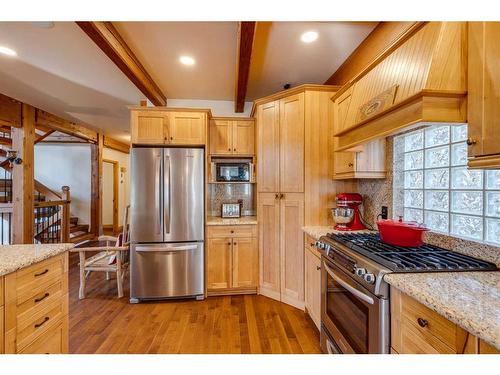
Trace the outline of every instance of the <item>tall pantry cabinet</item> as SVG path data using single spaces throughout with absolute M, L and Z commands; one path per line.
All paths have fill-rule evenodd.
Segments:
M 306 225 L 325 225 L 329 223 L 329 207 L 333 207 L 334 193 L 332 174 L 333 131 L 331 126 L 332 114 L 329 100 L 338 87 L 315 85 L 303 85 L 255 101 L 253 112 L 256 118 L 257 136 L 257 206 L 259 226 L 259 254 L 260 268 L 259 293 L 299 308 L 304 308 L 304 238 L 302 227 Z

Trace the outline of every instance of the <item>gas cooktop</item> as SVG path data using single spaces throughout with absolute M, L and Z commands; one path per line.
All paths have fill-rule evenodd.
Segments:
M 493 263 L 485 261 L 435 246 L 426 244 L 419 247 L 403 247 L 387 244 L 381 241 L 379 235 L 374 233 L 356 233 L 334 234 L 332 233 L 325 236 L 330 240 L 341 244 L 355 252 L 360 254 L 385 267 L 393 272 L 428 272 L 451 271 L 493 271 L 498 269 Z

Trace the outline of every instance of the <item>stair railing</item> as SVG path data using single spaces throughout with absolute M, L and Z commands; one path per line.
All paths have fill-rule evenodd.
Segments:
M 0 245 L 8 245 L 12 243 L 12 223 L 13 203 L 0 203 Z
M 34 207 L 34 243 L 54 243 L 69 242 L 70 224 L 70 205 L 71 201 L 70 196 L 70 190 L 68 186 L 63 186 L 62 189 L 61 199 L 42 202 L 35 202 Z

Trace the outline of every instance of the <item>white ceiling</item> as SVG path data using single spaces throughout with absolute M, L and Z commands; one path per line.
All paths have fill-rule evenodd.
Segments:
M 247 95 L 247 100 L 253 100 L 273 93 L 282 90 L 284 84 L 289 83 L 293 86 L 305 83 L 323 84 L 337 69 L 374 28 L 379 23 L 375 22 L 269 22 L 258 24 L 255 42 L 258 48 L 252 56 L 252 60 Z M 301 34 L 307 31 L 318 31 L 318 40 L 308 44 L 300 40 Z
M 53 28 L 45 29 L 28 22 L 0 23 L 0 44 L 14 49 L 19 53 L 15 59 L 0 54 L 0 92 L 73 121 L 86 123 L 102 130 L 108 134 L 123 140 L 128 138 L 129 119 L 127 105 L 138 103 L 144 96 L 74 22 L 56 22 Z M 113 22 L 115 26 L 164 93 L 168 99 L 233 100 L 235 89 L 237 22 Z M 254 46 L 247 99 L 252 100 L 280 90 L 284 84 L 324 83 L 378 23 L 328 22 L 259 22 Z M 315 29 L 319 34 L 318 40 L 307 45 L 300 41 L 301 32 Z M 194 66 L 182 66 L 178 61 L 180 55 L 189 55 L 197 59 Z
M 57 22 L 52 29 L 39 28 L 28 22 L 16 22 L 12 23 L 0 22 L 0 45 L 7 46 L 17 51 L 18 56 L 14 59 L 0 54 L 0 92 L 4 94 L 35 106 L 69 120 L 90 125 L 120 139 L 126 140 L 129 127 L 129 112 L 126 105 L 137 104 L 144 96 L 74 22 Z

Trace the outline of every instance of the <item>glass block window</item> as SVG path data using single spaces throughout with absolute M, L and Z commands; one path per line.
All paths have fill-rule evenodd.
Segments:
M 404 199 L 403 208 L 404 220 L 422 222 L 434 231 L 478 241 L 500 245 L 500 170 L 473 170 L 467 168 L 467 124 L 462 125 L 435 125 L 404 134 L 404 161 L 403 170 L 404 176 L 403 193 Z

